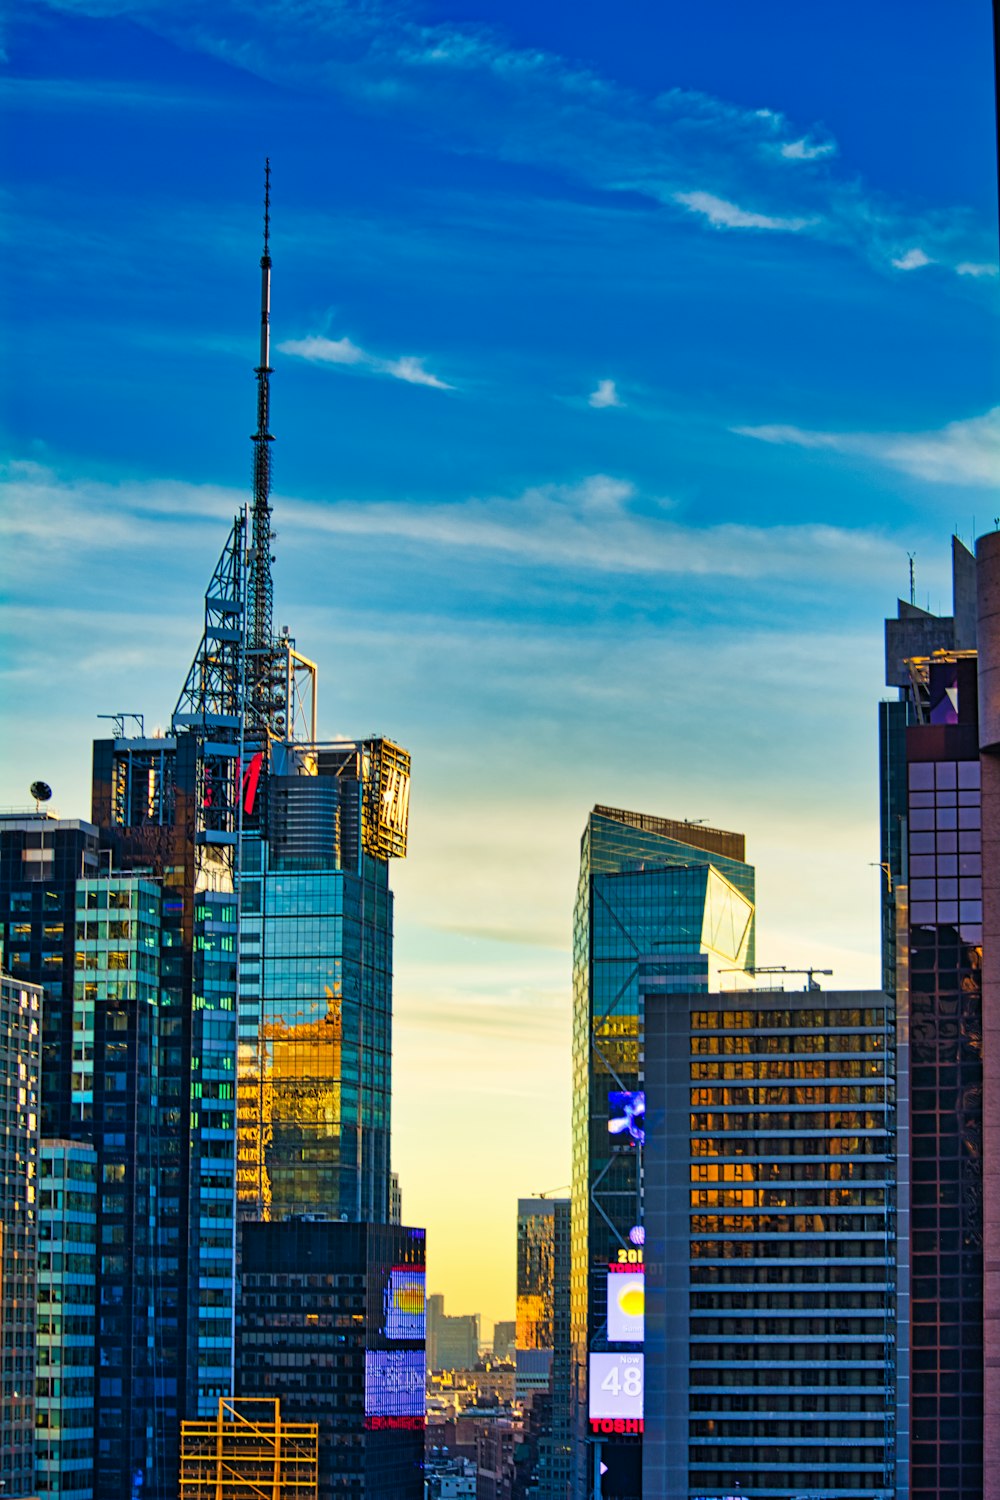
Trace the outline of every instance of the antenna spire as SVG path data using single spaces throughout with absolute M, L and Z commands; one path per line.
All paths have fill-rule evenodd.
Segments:
M 250 726 L 265 731 L 270 728 L 275 707 L 272 686 L 273 642 L 273 594 L 271 545 L 272 541 L 270 496 L 272 435 L 269 429 L 270 403 L 270 286 L 271 260 L 269 244 L 270 226 L 270 158 L 265 163 L 264 228 L 263 249 L 261 260 L 261 298 L 259 362 L 255 370 L 257 385 L 257 428 L 251 439 L 254 445 L 252 530 L 248 606 L 248 629 L 247 712 Z

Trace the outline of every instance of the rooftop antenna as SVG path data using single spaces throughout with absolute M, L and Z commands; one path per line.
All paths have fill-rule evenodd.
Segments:
M 269 324 L 271 259 L 269 244 L 270 220 L 270 158 L 265 163 L 264 226 L 263 249 L 261 260 L 261 307 L 259 363 L 255 370 L 257 385 L 257 428 L 252 437 L 254 448 L 252 528 L 248 598 L 248 710 L 253 727 L 265 728 L 269 726 L 272 714 L 271 671 L 273 594 L 271 545 L 272 541 L 270 496 L 272 435 L 269 429 L 270 328 Z
M 910 601 L 911 606 L 915 605 L 915 572 L 914 565 L 915 553 L 907 553 L 909 561 L 909 579 Z

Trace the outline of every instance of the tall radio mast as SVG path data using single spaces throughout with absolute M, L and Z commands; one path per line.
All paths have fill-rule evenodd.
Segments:
M 270 730 L 275 709 L 273 687 L 273 586 L 271 570 L 271 445 L 273 437 L 269 430 L 270 327 L 269 323 L 271 259 L 269 245 L 270 211 L 270 164 L 267 158 L 265 169 L 264 228 L 263 252 L 261 258 L 261 310 L 259 363 L 255 370 L 257 385 L 257 428 L 252 437 L 254 447 L 252 529 L 247 610 L 248 617 L 247 705 L 248 729 Z

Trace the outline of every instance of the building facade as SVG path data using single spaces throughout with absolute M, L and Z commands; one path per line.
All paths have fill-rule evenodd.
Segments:
M 389 858 L 405 856 L 410 764 L 409 754 L 387 740 L 273 748 L 258 823 L 246 830 L 242 846 L 239 1087 L 240 1103 L 239 1194 L 242 1217 L 276 1220 L 306 1212 L 381 1223 L 390 1221 L 392 1182 L 390 1153 L 391 1093 L 393 896 L 389 886 Z
M 15 979 L 0 968 L 0 1111 L 4 1127 L 0 1135 L 0 1488 L 5 1497 L 25 1497 L 35 1494 L 35 1411 L 36 1283 L 38 1240 L 38 1159 L 40 1136 L 40 1066 L 42 995 L 40 987 Z
M 785 1500 L 805 1494 L 818 1500 L 884 1500 L 907 1493 L 897 1485 L 894 1399 L 896 1302 L 894 1126 L 895 1022 L 892 1001 L 881 992 L 749 991 L 683 995 L 649 988 L 645 996 L 646 1128 L 645 1165 L 645 1378 L 644 1493 L 662 1500 L 742 1494 Z M 625 1406 L 630 1355 L 618 1354 L 619 1367 L 608 1364 L 609 1393 Z
M 570 1477 L 572 1425 L 570 1399 L 570 1199 L 523 1198 L 518 1200 L 517 1239 L 516 1362 L 515 1396 L 532 1409 L 530 1422 L 526 1420 L 526 1432 L 530 1429 L 531 1474 L 525 1479 L 525 1492 L 549 1500 L 566 1500 Z
M 39 1493 L 57 1500 L 94 1500 L 95 1397 L 97 1309 L 97 1153 L 93 1145 L 82 1141 L 42 1138 L 39 1161 L 36 1384 L 36 1482 Z
M 598 805 L 591 814 L 582 839 L 580 876 L 574 920 L 573 1015 L 571 1323 L 571 1396 L 576 1413 L 572 1480 L 575 1494 L 629 1497 L 641 1495 L 642 1359 L 634 1316 L 619 1318 L 608 1265 L 637 1266 L 644 1232 L 642 1196 L 644 1003 L 647 990 L 709 991 L 724 969 L 746 970 L 754 964 L 754 869 L 745 862 L 745 842 L 741 835 Z M 627 1410 L 609 1397 L 603 1382 L 614 1379 L 620 1354 L 629 1362 Z
M 898 1009 L 900 1118 L 897 1152 L 901 1185 L 898 1428 L 900 1468 L 913 1500 L 944 1494 L 963 1500 L 983 1494 L 984 1164 L 983 1067 L 983 854 L 975 563 L 957 539 L 953 543 L 953 615 L 938 618 L 900 600 L 897 620 L 886 620 L 886 681 L 899 695 L 880 708 L 884 966 Z
M 473 1370 L 479 1359 L 480 1314 L 449 1315 L 444 1312 L 444 1295 L 434 1294 L 428 1298 L 427 1317 L 427 1349 L 428 1367 L 433 1371 Z
M 319 1426 L 319 1500 L 422 1500 L 425 1415 L 425 1243 L 423 1231 L 397 1226 L 301 1219 L 242 1226 L 241 1312 L 237 1364 L 237 1392 L 242 1397 L 280 1397 L 283 1416 L 290 1421 L 316 1421 Z
M 45 1080 L 42 1108 L 42 1131 L 47 1137 L 68 1135 L 72 1071 L 76 881 L 99 874 L 99 832 L 95 825 L 80 819 L 63 819 L 44 811 L 0 814 L 0 939 L 11 975 L 42 987 L 42 1064 Z

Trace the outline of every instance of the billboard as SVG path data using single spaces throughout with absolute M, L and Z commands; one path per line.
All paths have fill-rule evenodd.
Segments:
M 425 1271 L 423 1267 L 405 1266 L 393 1266 L 390 1271 L 383 1298 L 383 1330 L 386 1340 L 415 1340 L 423 1342 L 426 1336 L 425 1290 Z
M 626 1144 L 631 1141 L 641 1146 L 645 1141 L 645 1091 L 610 1091 L 608 1097 L 609 1118 L 608 1123 L 609 1133 L 623 1137 Z
M 591 1420 L 643 1419 L 644 1356 L 640 1353 L 623 1353 L 597 1352 L 589 1356 L 589 1415 Z
M 629 1267 L 624 1273 L 616 1268 L 607 1272 L 607 1338 L 613 1342 L 643 1343 L 644 1335 L 644 1275 L 641 1267 Z
M 423 1350 L 365 1350 L 365 1417 L 423 1417 L 425 1410 L 425 1355 Z

